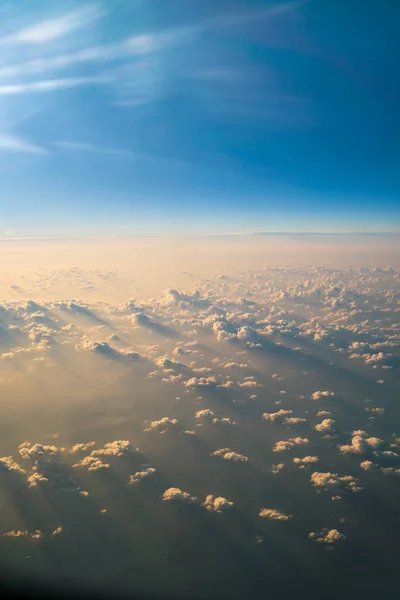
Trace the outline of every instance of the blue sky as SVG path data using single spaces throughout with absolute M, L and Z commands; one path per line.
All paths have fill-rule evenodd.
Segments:
M 124 0 L 88 2 L 12 0 L 0 2 L 0 237 L 14 236 L 151 234 L 180 232 L 211 233 L 238 231 L 400 231 L 400 145 L 398 56 L 400 52 L 397 28 L 400 6 L 395 0 L 332 0 L 276 3 L 265 0 Z

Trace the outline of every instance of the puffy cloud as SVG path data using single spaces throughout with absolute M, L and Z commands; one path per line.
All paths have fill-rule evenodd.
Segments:
M 199 377 L 201 378 L 194 377 L 184 382 L 184 386 L 189 388 L 204 387 L 210 387 L 208 388 L 215 387 L 217 384 L 217 380 L 215 376 L 212 376 L 208 377 Z
M 277 421 L 281 421 L 288 415 L 292 414 L 292 410 L 290 410 L 280 409 L 280 410 L 274 413 L 263 413 L 262 418 L 268 421 L 274 422 Z
M 214 424 L 221 425 L 236 425 L 236 422 L 231 419 L 228 417 L 217 417 L 212 420 L 213 425 Z
M 279 464 L 272 465 L 271 472 L 274 474 L 276 474 L 280 472 L 284 467 L 285 466 L 284 463 L 277 463 Z
M 213 456 L 219 456 L 226 460 L 230 460 L 236 462 L 248 462 L 249 458 L 245 456 L 237 453 L 233 451 L 229 448 L 224 448 L 215 451 L 210 455 Z
M 300 468 L 303 468 L 308 465 L 317 463 L 319 460 L 317 456 L 308 456 L 301 458 L 295 457 L 297 458 L 293 458 L 293 462 L 296 464 L 300 465 Z
M 312 531 L 309 535 L 310 539 L 318 543 L 331 544 L 336 543 L 340 541 L 346 540 L 346 536 L 338 531 L 337 529 L 323 529 L 317 533 Z
M 145 479 L 156 473 L 156 469 L 151 467 L 146 467 L 148 468 L 145 468 L 141 471 L 136 472 L 135 474 L 130 476 L 129 483 L 132 484 L 136 484 Z
M 95 446 L 95 442 L 93 441 L 89 441 L 91 442 L 81 443 L 76 444 L 71 448 L 70 452 L 73 453 L 84 452 Z
M 341 488 L 356 492 L 363 490 L 358 484 L 358 479 L 357 479 L 350 475 L 346 475 L 342 476 L 335 473 L 327 472 L 313 472 L 310 478 L 312 483 L 316 488 L 328 490 L 331 489 L 335 490 L 336 489 Z
M 44 536 L 42 532 L 40 530 L 36 530 L 33 532 L 17 530 L 12 530 L 2 534 L 3 537 L 20 537 L 29 539 L 34 541 L 38 541 L 42 540 Z
M 294 437 L 296 438 L 291 438 L 287 440 L 279 441 L 277 442 L 273 448 L 273 452 L 279 452 L 289 450 L 295 446 L 304 445 L 309 443 L 309 439 L 300 437 Z
M 133 360 L 138 360 L 141 358 L 140 354 L 131 348 L 123 349 L 119 350 L 111 345 L 107 342 L 103 341 L 97 341 L 91 340 L 87 338 L 83 338 L 80 343 L 75 346 L 75 350 L 82 352 L 91 352 L 103 356 L 110 358 L 115 359 L 127 358 Z
M 3 472 L 12 472 L 21 474 L 25 474 L 26 472 L 13 458 L 12 456 L 6 456 L 8 457 L 4 457 L 0 458 L 0 473 Z
M 25 459 L 30 459 L 33 461 L 52 461 L 59 460 L 61 454 L 66 448 L 60 448 L 53 445 L 32 444 L 29 442 L 24 442 L 18 446 L 19 454 Z
M 284 424 L 287 425 L 295 425 L 308 422 L 307 421 L 307 419 L 298 417 L 287 417 L 286 419 L 285 417 Z
M 325 419 L 314 427 L 317 431 L 325 433 L 329 433 L 333 431 L 333 427 L 335 423 L 336 422 L 332 419 Z
M 97 471 L 103 469 L 107 469 L 111 466 L 109 464 L 105 463 L 100 459 L 93 456 L 87 456 L 83 458 L 78 462 L 72 466 L 78 468 L 84 468 L 90 471 Z
M 186 492 L 185 492 L 178 488 L 170 487 L 162 494 L 161 499 L 164 501 L 177 501 L 187 503 L 192 503 L 196 502 L 197 498 L 193 496 Z
M 315 391 L 311 396 L 312 399 L 315 400 L 320 400 L 321 398 L 334 396 L 335 395 L 334 392 L 325 390 L 326 391 Z
M 63 531 L 63 526 L 59 526 L 59 527 L 52 531 L 51 536 L 52 537 L 54 537 L 62 533 Z
M 292 515 L 288 515 L 279 511 L 275 509 L 265 508 L 264 508 L 260 510 L 259 515 L 260 517 L 272 520 L 287 521 L 292 518 Z
M 125 440 L 117 440 L 112 442 L 104 444 L 104 448 L 98 450 L 94 450 L 91 454 L 91 456 L 103 456 L 101 455 L 110 456 L 117 456 L 119 457 L 127 454 L 139 452 L 139 449 L 134 447 L 129 441 Z
M 143 431 L 147 431 L 146 432 L 153 430 L 157 430 L 161 432 L 165 432 L 169 430 L 169 426 L 178 424 L 178 420 L 174 418 L 164 417 L 159 420 L 154 421 L 150 422 L 149 426 Z
M 373 451 L 383 443 L 383 440 L 375 437 L 368 437 L 368 435 L 365 431 L 359 430 L 354 432 L 350 445 L 343 445 L 339 447 L 341 453 L 365 454 Z
M 214 413 L 212 410 L 208 409 L 204 409 L 199 411 L 195 414 L 196 419 L 211 419 L 214 417 Z
M 208 495 L 205 500 L 203 506 L 208 510 L 212 512 L 216 512 L 220 513 L 234 506 L 234 503 L 230 501 L 223 497 L 216 497 L 212 495 Z

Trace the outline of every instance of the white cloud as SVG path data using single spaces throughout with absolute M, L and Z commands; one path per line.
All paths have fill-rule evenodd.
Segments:
M 56 18 L 44 20 L 40 22 L 20 30 L 0 41 L 0 43 L 7 43 L 36 44 L 49 43 L 69 34 L 78 29 L 83 27 L 92 21 L 101 17 L 104 13 L 97 5 L 89 5 L 78 10 L 68 13 Z
M 0 150 L 17 152 L 42 155 L 47 153 L 44 149 L 21 138 L 12 134 L 4 133 L 0 133 Z

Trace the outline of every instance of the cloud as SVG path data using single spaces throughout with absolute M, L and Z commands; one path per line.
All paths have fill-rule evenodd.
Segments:
M 149 426 L 143 431 L 147 431 L 146 432 L 153 430 L 158 430 L 162 432 L 160 433 L 163 433 L 169 430 L 169 426 L 172 425 L 176 425 L 178 422 L 178 420 L 174 418 L 164 417 L 159 420 L 154 421 L 150 422 Z
M 364 431 L 360 430 L 354 432 L 350 445 L 345 445 L 339 446 L 340 452 L 344 454 L 349 453 L 358 454 L 362 454 L 366 453 L 371 452 L 380 446 L 384 441 L 375 437 L 368 437 L 368 434 Z
M 259 515 L 260 517 L 272 520 L 287 521 L 292 518 L 292 515 L 288 515 L 281 512 L 275 509 L 265 508 L 264 508 L 260 510 Z
M 224 448 L 215 451 L 211 453 L 211 456 L 219 456 L 226 460 L 228 460 L 236 462 L 248 462 L 249 458 L 245 456 L 237 453 L 228 448 Z
M 221 513 L 228 509 L 233 507 L 234 503 L 230 501 L 223 497 L 216 497 L 212 495 L 208 495 L 205 500 L 203 506 L 208 510 L 212 512 L 216 512 Z
M 332 432 L 335 421 L 332 419 L 325 419 L 314 427 L 317 431 L 325 433 L 329 433 Z
M 0 458 L 0 473 L 3 472 L 12 472 L 21 474 L 25 474 L 26 472 L 13 458 L 12 456 L 6 456 L 8 457 L 4 457 Z
M 312 394 L 311 398 L 314 400 L 320 400 L 321 398 L 333 396 L 335 395 L 334 392 L 325 390 L 327 391 L 317 391 Z
M 136 453 L 140 450 L 134 447 L 130 441 L 124 440 L 117 440 L 112 442 L 105 444 L 103 448 L 98 450 L 94 450 L 91 454 L 91 456 L 116 456 L 120 457 L 129 454 Z
M 356 492 L 363 490 L 358 484 L 358 480 L 352 476 L 348 475 L 342 476 L 335 473 L 325 472 L 313 472 L 310 478 L 312 483 L 316 488 L 328 490 L 333 489 L 341 488 Z
M 85 77 L 80 77 L 62 78 L 36 81 L 34 82 L 24 83 L 6 84 L 0 85 L 0 96 L 5 96 L 20 95 L 30 93 L 45 93 L 72 88 L 80 86 L 91 85 L 102 85 L 110 82 L 110 77 L 92 76 L 87 76 Z
M 146 467 L 148 468 L 145 468 L 141 471 L 136 472 L 134 475 L 130 475 L 129 483 L 132 484 L 136 484 L 156 473 L 156 469 L 151 467 Z
M 44 155 L 48 153 L 40 147 L 25 140 L 24 139 L 14 135 L 5 133 L 0 133 L 0 150 L 33 154 Z
M 307 444 L 309 443 L 309 439 L 300 437 L 294 437 L 296 438 L 291 438 L 287 440 L 279 441 L 277 442 L 273 448 L 273 452 L 279 452 L 289 450 L 294 447 L 297 446 Z
M 29 539 L 34 541 L 38 541 L 42 540 L 44 536 L 42 532 L 40 530 L 36 530 L 33 532 L 17 530 L 12 530 L 2 534 L 2 537 L 20 537 Z
M 274 422 L 279 420 L 280 421 L 284 420 L 284 418 L 288 415 L 292 414 L 292 410 L 290 410 L 280 409 L 280 410 L 274 413 L 263 413 L 262 418 L 269 421 Z
M 196 419 L 211 419 L 214 417 L 214 413 L 212 410 L 208 409 L 204 409 L 199 411 L 195 414 Z
M 96 443 L 93 441 L 89 441 L 91 442 L 81 443 L 76 444 L 71 448 L 70 452 L 73 453 L 77 453 L 86 451 L 93 447 Z
M 96 471 L 104 469 L 109 469 L 110 465 L 106 463 L 92 455 L 83 458 L 77 463 L 72 466 L 75 468 L 84 468 L 90 471 Z
M 293 462 L 296 464 L 300 465 L 300 468 L 304 468 L 307 465 L 314 464 L 318 462 L 319 460 L 317 456 L 305 456 L 307 457 L 299 458 L 293 458 Z
M 214 424 L 221 425 L 236 425 L 236 422 L 231 419 L 232 418 L 226 417 L 217 417 L 212 420 L 213 425 Z
M 18 446 L 19 454 L 25 459 L 30 459 L 34 461 L 48 461 L 52 462 L 60 459 L 60 455 L 66 449 L 52 445 L 32 444 L 29 442 L 24 442 Z
M 73 32 L 76 30 L 85 26 L 89 23 L 103 16 L 104 12 L 97 5 L 88 5 L 83 8 L 63 15 L 57 18 L 44 20 L 20 30 L 8 36 L 2 40 L 0 40 L 0 44 L 27 44 L 32 45 L 52 42 Z
M 318 543 L 330 544 L 334 544 L 340 541 L 346 540 L 346 536 L 338 531 L 337 529 L 323 529 L 317 533 L 313 532 L 309 534 L 310 539 Z
M 161 499 L 164 501 L 175 501 L 187 503 L 195 503 L 197 499 L 196 497 L 190 495 L 189 493 L 185 492 L 178 488 L 170 487 L 162 494 Z
M 280 472 L 284 467 L 285 466 L 284 463 L 277 463 L 279 464 L 272 465 L 271 472 L 274 474 L 276 474 Z

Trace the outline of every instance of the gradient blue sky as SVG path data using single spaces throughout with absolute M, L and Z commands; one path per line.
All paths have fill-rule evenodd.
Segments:
M 400 231 L 400 134 L 399 111 L 400 87 L 398 66 L 400 1 L 392 0 L 311 0 L 303 2 L 272 2 L 265 0 L 122 0 L 89 2 L 5 0 L 0 3 L 0 236 L 155 234 L 175 232 L 286 231 Z

